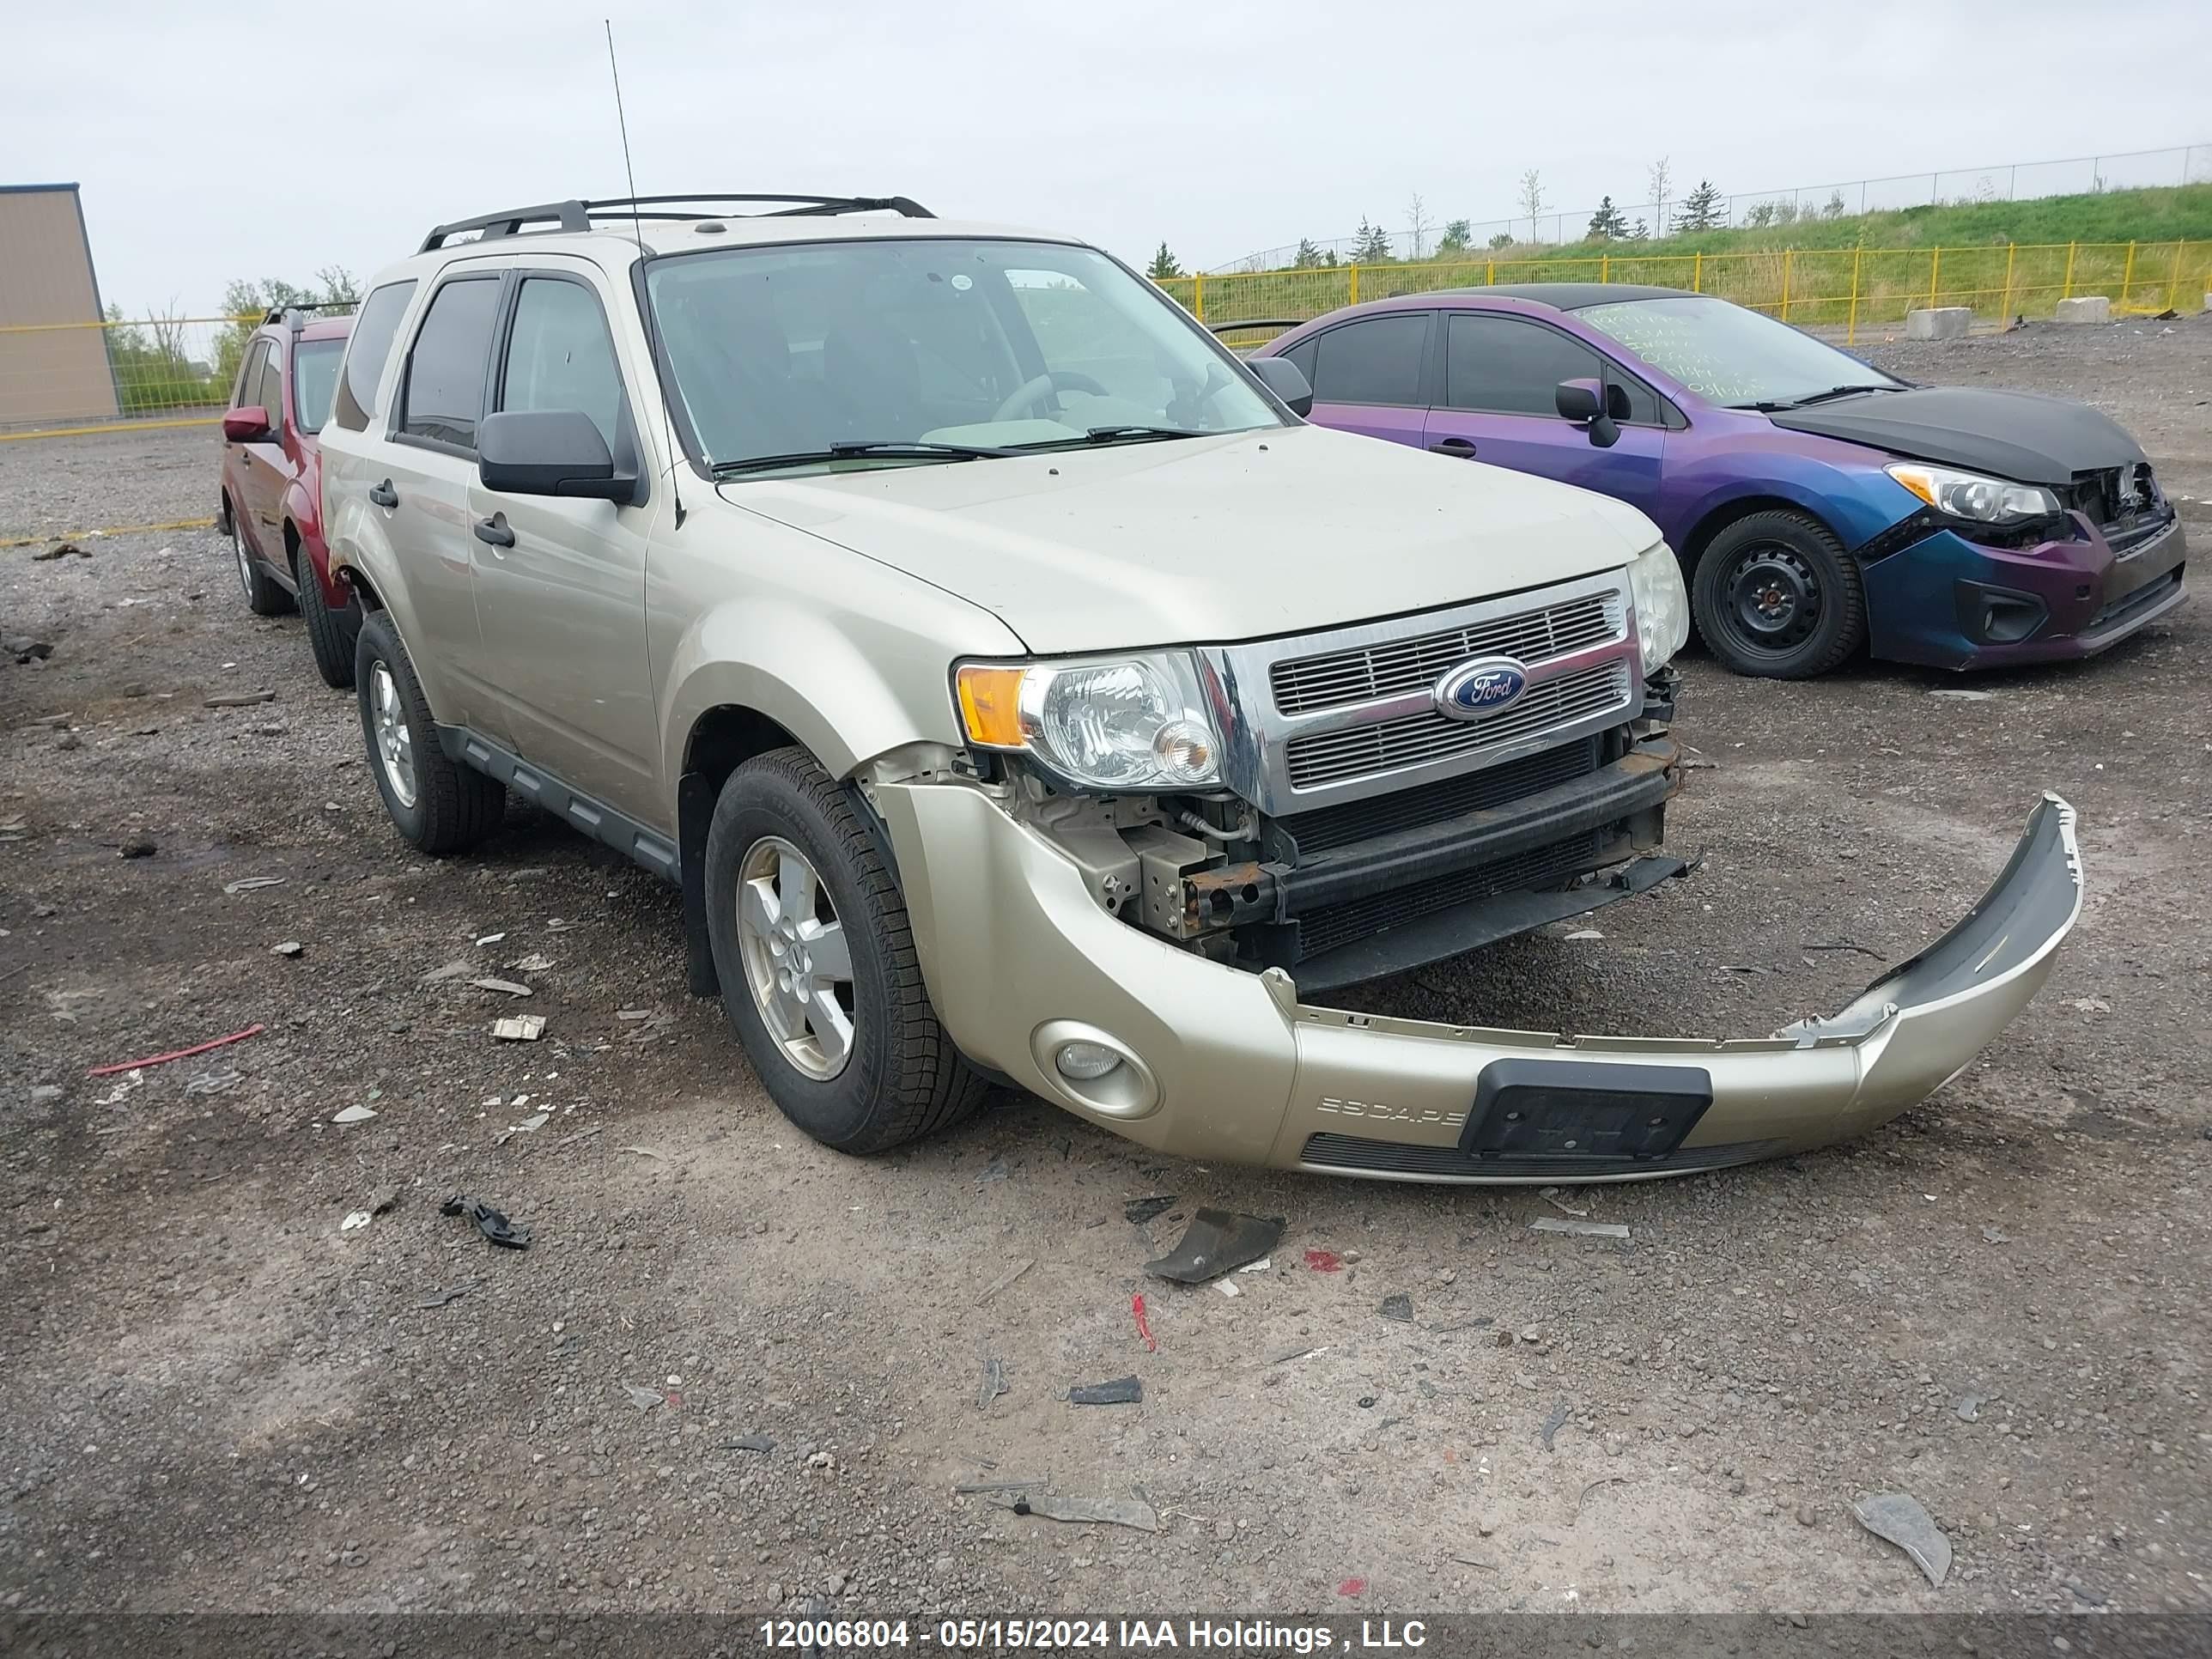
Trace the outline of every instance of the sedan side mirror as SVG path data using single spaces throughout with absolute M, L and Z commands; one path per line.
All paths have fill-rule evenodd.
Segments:
M 270 435 L 272 422 L 269 410 L 260 406 L 244 406 L 227 411 L 221 421 L 223 436 L 226 442 L 246 442 L 260 441 Z
M 635 476 L 618 474 L 606 441 L 595 423 L 579 410 L 501 411 L 483 416 L 477 428 L 478 473 L 484 488 L 504 494 L 595 499 L 629 502 L 634 500 L 637 481 Z
M 1315 400 L 1313 390 L 1298 365 L 1284 357 L 1256 357 L 1247 360 L 1249 368 L 1297 416 L 1303 419 L 1310 415 Z
M 1577 378 L 1560 381 L 1555 388 L 1555 407 L 1560 417 L 1585 428 L 1593 446 L 1607 448 L 1619 441 L 1618 419 L 1627 413 L 1628 400 L 1625 387 L 1607 385 L 1595 378 Z

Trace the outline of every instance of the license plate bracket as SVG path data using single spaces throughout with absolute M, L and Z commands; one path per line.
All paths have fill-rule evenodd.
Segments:
M 1702 1067 L 1529 1058 L 1504 1058 L 1489 1062 L 1477 1078 L 1474 1105 L 1461 1136 L 1461 1151 L 1472 1156 L 1501 1162 L 1572 1159 L 1637 1160 L 1662 1158 L 1676 1151 L 1713 1100 L 1711 1074 Z

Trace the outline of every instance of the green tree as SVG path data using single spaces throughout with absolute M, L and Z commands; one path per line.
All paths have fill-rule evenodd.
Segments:
M 1684 199 L 1681 211 L 1675 218 L 1674 228 L 1677 232 L 1698 232 L 1721 228 L 1726 222 L 1726 210 L 1721 193 L 1709 179 L 1701 179 L 1698 185 Z
M 323 315 L 344 315 L 359 300 L 357 278 L 343 266 L 333 264 L 317 270 L 313 285 L 301 286 L 279 278 L 265 277 L 258 282 L 237 279 L 226 285 L 222 310 L 234 320 L 216 342 L 216 379 L 223 388 L 230 386 L 251 337 L 270 311 L 293 307 L 318 307 Z
M 1351 256 L 1353 262 L 1358 264 L 1376 264 L 1389 262 L 1394 258 L 1389 234 L 1376 225 L 1371 224 L 1363 216 Z
M 1602 198 L 1599 207 L 1590 218 L 1587 233 L 1589 239 L 1597 240 L 1609 240 L 1622 238 L 1627 234 L 1628 227 L 1626 218 L 1612 202 L 1609 194 Z
M 1304 270 L 1322 268 L 1334 262 L 1334 255 L 1324 255 L 1323 251 L 1309 238 L 1301 237 L 1294 258 L 1292 268 Z
M 1650 225 L 1644 219 L 1639 217 L 1634 223 L 1629 233 L 1629 240 L 1638 242 L 1650 240 L 1651 234 Z
M 1511 247 L 1514 244 L 1514 239 L 1510 231 L 1501 231 L 1495 234 L 1488 240 L 1487 247 L 1492 251 L 1498 251 Z
M 1470 222 L 1462 217 L 1446 222 L 1437 252 L 1443 257 L 1455 257 L 1466 254 L 1471 249 L 1473 234 Z
M 1159 246 L 1151 263 L 1147 273 L 1155 282 L 1180 277 L 1185 274 L 1178 260 L 1164 240 Z

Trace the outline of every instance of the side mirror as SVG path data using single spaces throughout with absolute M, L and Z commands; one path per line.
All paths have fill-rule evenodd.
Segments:
M 222 420 L 222 436 L 227 442 L 247 442 L 259 441 L 268 436 L 273 423 L 269 411 L 261 406 L 242 406 L 226 412 Z
M 1608 447 L 1618 442 L 1620 434 L 1616 419 L 1628 409 L 1626 388 L 1607 385 L 1594 378 L 1577 378 L 1561 381 L 1555 387 L 1555 408 L 1560 417 L 1585 428 L 1594 447 Z
M 506 494 L 597 499 L 627 502 L 634 499 L 636 478 L 617 474 L 609 447 L 595 423 L 579 410 L 501 411 L 483 416 L 477 428 L 478 473 L 484 488 Z
M 1310 415 L 1315 400 L 1312 387 L 1297 364 L 1284 357 L 1255 357 L 1246 360 L 1252 371 L 1296 416 L 1304 418 Z

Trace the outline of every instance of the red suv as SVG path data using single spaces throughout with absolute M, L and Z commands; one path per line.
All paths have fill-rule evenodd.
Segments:
M 224 443 L 218 525 L 231 538 L 245 596 L 256 615 L 274 616 L 297 607 L 304 615 L 311 649 L 320 676 L 333 688 L 351 688 L 361 611 L 349 588 L 332 580 L 320 521 L 319 432 L 329 414 L 352 317 L 314 319 L 304 309 L 273 310 L 247 343 L 231 404 L 222 421 Z

